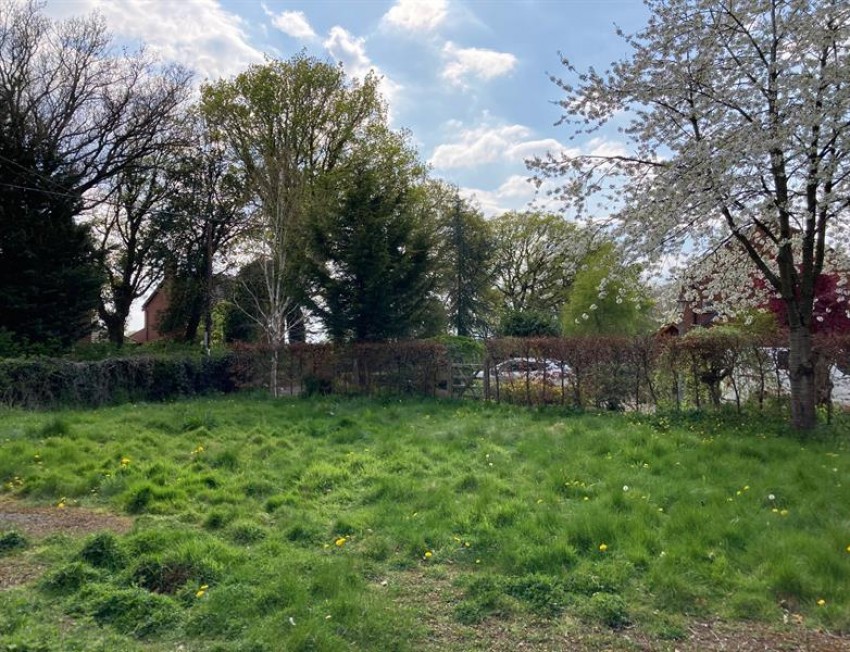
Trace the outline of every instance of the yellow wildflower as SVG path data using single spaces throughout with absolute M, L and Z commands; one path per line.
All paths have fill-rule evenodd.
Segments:
M 341 547 L 346 543 L 347 539 L 344 537 L 340 537 L 335 540 L 335 544 L 337 547 Z
M 430 551 L 425 551 L 424 555 L 424 559 L 427 560 L 429 560 L 433 555 L 434 554 Z
M 822 598 L 817 600 L 817 605 L 820 606 L 825 606 L 826 602 L 825 599 Z
M 603 552 L 607 551 L 608 547 L 607 544 L 603 543 L 602 542 L 599 546 L 599 551 Z

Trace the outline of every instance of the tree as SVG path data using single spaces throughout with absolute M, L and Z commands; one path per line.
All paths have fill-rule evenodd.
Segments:
M 272 61 L 254 66 L 232 79 L 205 86 L 202 90 L 201 111 L 228 148 L 230 154 L 241 167 L 245 182 L 255 201 L 252 245 L 247 254 L 261 265 L 264 281 L 261 286 L 262 296 L 252 295 L 249 305 L 240 306 L 256 321 L 272 351 L 271 377 L 272 391 L 276 393 L 277 351 L 289 334 L 303 339 L 302 291 L 300 282 L 301 250 L 299 243 L 304 215 L 318 180 L 335 169 L 346 157 L 358 140 L 365 138 L 373 125 L 381 125 L 385 119 L 374 76 L 369 75 L 362 83 L 346 79 L 343 68 L 300 54 L 286 61 Z
M 0 325 L 31 342 L 55 341 L 66 347 L 84 333 L 93 320 L 98 301 L 99 270 L 88 228 L 74 221 L 83 212 L 110 197 L 88 192 L 129 169 L 144 169 L 147 160 L 174 138 L 174 116 L 188 93 L 189 76 L 180 68 L 158 68 L 142 54 L 114 54 L 102 20 L 95 17 L 54 23 L 43 15 L 39 3 L 0 0 L 0 185 Z
M 246 206 L 251 196 L 244 182 L 244 178 L 234 161 L 229 159 L 225 148 L 200 116 L 194 115 L 189 125 L 191 137 L 167 170 L 166 179 L 168 194 L 163 211 L 157 219 L 162 239 L 160 247 L 169 285 L 170 306 L 161 326 L 165 332 L 179 332 L 185 342 L 196 342 L 199 328 L 203 323 L 205 343 L 209 348 L 212 325 L 214 271 L 250 227 Z
M 314 203 L 306 240 L 306 272 L 312 294 L 310 305 L 334 341 L 378 341 L 412 336 L 427 319 L 430 306 L 429 295 L 434 286 L 431 219 L 423 213 L 426 206 L 424 188 L 418 182 L 424 172 L 400 136 L 388 133 L 379 148 L 364 148 L 350 165 L 327 177 Z
M 76 224 L 74 220 L 83 202 L 81 195 L 55 189 L 63 187 L 64 176 L 55 173 L 48 179 L 30 174 L 38 165 L 36 152 L 15 151 L 20 142 L 15 138 L 9 139 L 7 130 L 0 128 L 0 266 L 0 332 L 6 331 L 16 350 L 50 352 L 67 348 L 90 331 L 96 309 L 101 278 L 97 256 L 87 226 Z
M 502 312 L 530 312 L 544 314 L 550 317 L 547 321 L 554 322 L 568 296 L 577 265 L 584 255 L 589 244 L 589 235 L 557 215 L 532 212 L 508 212 L 492 220 L 495 243 L 493 262 L 496 289 L 500 298 Z
M 601 202 L 609 204 L 620 235 L 656 261 L 666 252 L 701 247 L 716 249 L 730 240 L 743 250 L 785 305 L 789 324 L 792 421 L 797 429 L 810 429 L 816 424 L 814 371 L 811 332 L 815 285 L 823 270 L 829 241 L 847 240 L 850 189 L 850 86 L 847 82 L 850 50 L 850 10 L 840 1 L 741 0 L 735 3 L 712 0 L 647 0 L 651 19 L 642 31 L 625 39 L 634 52 L 602 74 L 592 69 L 581 74 L 564 58 L 564 62 L 576 82 L 554 79 L 564 91 L 562 124 L 570 125 L 575 135 L 588 134 L 627 114 L 633 116 L 623 131 L 631 151 L 620 155 L 600 156 L 564 153 L 530 162 L 539 175 L 562 180 L 556 192 L 566 198 L 566 207 L 586 214 Z M 715 282 L 709 294 L 726 294 L 725 307 L 732 311 L 743 302 L 736 290 L 748 284 L 744 275 L 732 285 Z
M 457 189 L 440 182 L 431 182 L 428 187 L 431 195 L 435 195 L 433 209 L 437 216 L 438 293 L 444 298 L 450 328 L 461 337 L 486 332 L 490 308 L 488 293 L 493 283 L 491 259 L 493 255 L 494 241 L 489 224 L 478 210 L 460 198 Z
M 542 312 L 534 310 L 508 310 L 503 313 L 498 324 L 497 333 L 499 337 L 557 337 L 560 333 L 557 322 L 551 312 Z
M 565 335 L 634 335 L 645 331 L 650 325 L 648 313 L 652 305 L 647 292 L 640 282 L 640 268 L 634 265 L 628 266 L 623 264 L 613 243 L 608 242 L 603 244 L 585 257 L 580 265 L 572 286 L 569 299 L 562 312 L 562 328 Z
M 161 210 L 167 191 L 158 165 L 154 164 L 149 169 L 141 170 L 126 169 L 113 178 L 107 191 L 112 199 L 100 207 L 91 225 L 99 243 L 100 260 L 105 279 L 97 307 L 98 316 L 106 326 L 109 341 L 119 347 L 124 344 L 124 332 L 133 302 L 145 294 L 162 279 L 163 257 L 158 253 L 162 234 L 153 215 L 155 210 Z

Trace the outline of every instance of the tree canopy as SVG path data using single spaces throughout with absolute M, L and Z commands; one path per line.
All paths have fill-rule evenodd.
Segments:
M 691 249 L 714 250 L 728 241 L 737 244 L 785 304 L 790 328 L 793 422 L 802 429 L 814 426 L 814 368 L 810 334 L 816 281 L 823 271 L 829 242 L 847 242 L 850 232 L 850 89 L 850 7 L 839 1 L 745 0 L 719 3 L 714 0 L 648 0 L 649 22 L 638 34 L 623 36 L 632 53 L 603 72 L 592 69 L 580 72 L 565 58 L 569 79 L 555 79 L 563 92 L 561 122 L 576 136 L 592 133 L 613 122 L 629 121 L 623 129 L 627 147 L 623 154 L 605 155 L 565 152 L 530 162 L 540 176 L 555 179 L 567 209 L 592 217 L 600 203 L 613 207 L 611 221 L 618 235 L 656 261 L 666 252 Z M 708 291 L 727 296 L 726 306 L 739 305 L 748 298 L 738 290 L 749 285 L 743 273 L 731 284 L 723 273 Z
M 427 214 L 421 167 L 400 136 L 388 132 L 379 146 L 365 149 L 346 167 L 327 177 L 313 204 L 308 226 L 306 271 L 311 292 L 309 301 L 331 338 L 338 341 L 374 341 L 414 336 L 426 320 L 430 308 L 429 295 L 435 284 L 432 223 Z

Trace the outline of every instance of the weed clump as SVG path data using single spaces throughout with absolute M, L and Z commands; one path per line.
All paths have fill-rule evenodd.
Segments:
M 127 558 L 125 552 L 114 535 L 110 533 L 99 533 L 88 540 L 80 551 L 79 556 L 82 560 L 92 566 L 105 569 L 116 570 L 123 567 L 126 563 Z
M 46 574 L 39 583 L 39 587 L 51 594 L 65 595 L 74 593 L 86 586 L 102 580 L 102 573 L 83 562 L 75 561 L 64 565 Z
M 587 621 L 601 624 L 614 629 L 621 629 L 628 625 L 630 621 L 625 601 L 622 597 L 616 594 L 598 592 L 591 595 L 589 599 L 579 604 L 579 613 Z
M 138 638 L 145 638 L 164 633 L 174 628 L 181 620 L 182 614 L 178 603 L 172 598 L 147 591 L 137 587 L 127 588 L 117 588 L 107 585 L 97 584 L 89 587 L 81 593 L 79 600 L 75 605 L 77 610 L 93 618 L 98 624 L 111 626 L 119 632 Z
M 0 535 L 0 556 L 6 555 L 25 548 L 29 545 L 28 540 L 21 534 L 16 531 L 10 531 Z

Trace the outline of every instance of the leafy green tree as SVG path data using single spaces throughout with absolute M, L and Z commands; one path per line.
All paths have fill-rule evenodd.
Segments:
M 370 75 L 362 82 L 347 79 L 341 67 L 300 54 L 285 61 L 276 60 L 253 66 L 234 78 L 205 86 L 202 90 L 201 112 L 227 146 L 230 155 L 241 167 L 245 185 L 256 205 L 245 253 L 260 265 L 264 282 L 257 287 L 246 286 L 250 299 L 240 306 L 257 324 L 271 349 L 270 384 L 273 395 L 277 392 L 278 351 L 289 336 L 290 341 L 305 339 L 303 257 L 304 218 L 320 180 L 344 162 L 358 142 L 368 138 L 372 128 L 384 125 L 385 114 L 377 88 L 377 79 Z
M 584 258 L 574 279 L 569 299 L 562 312 L 562 324 L 564 335 L 633 335 L 647 330 L 651 325 L 649 314 L 652 304 L 647 291 L 641 284 L 639 266 L 624 266 L 614 245 L 610 242 L 602 245 Z
M 284 342 L 288 333 L 298 339 L 303 337 L 301 283 L 301 240 L 304 217 L 318 181 L 345 161 L 353 146 L 368 135 L 371 127 L 384 124 L 385 118 L 375 77 L 369 76 L 362 82 L 347 79 L 341 67 L 300 54 L 285 61 L 276 60 L 253 66 L 234 78 L 205 86 L 202 91 L 201 111 L 210 124 L 214 126 L 233 158 L 241 167 L 245 183 L 256 202 L 250 255 L 263 264 L 262 296 L 255 296 L 244 308 L 264 331 L 266 339 L 275 348 Z
M 495 240 L 493 267 L 496 288 L 499 298 L 498 312 L 522 312 L 545 313 L 555 321 L 568 296 L 578 263 L 588 250 L 589 235 L 575 225 L 556 215 L 533 212 L 508 212 L 494 219 L 492 223 Z
M 433 254 L 433 230 L 425 212 L 426 202 L 420 181 L 423 171 L 400 136 L 388 133 L 379 148 L 367 148 L 357 154 L 354 161 L 336 174 L 327 176 L 313 206 L 306 242 L 306 271 L 312 293 L 310 304 L 333 340 L 340 341 L 377 341 L 415 336 L 429 317 L 429 296 L 435 284 Z
M 551 313 L 531 310 L 510 310 L 502 313 L 498 326 L 497 332 L 500 337 L 545 337 L 556 336 L 560 333 L 557 322 Z
M 179 332 L 185 342 L 195 342 L 202 324 L 209 345 L 207 334 L 211 334 L 215 271 L 226 266 L 226 261 L 234 246 L 251 226 L 246 205 L 251 195 L 244 183 L 244 178 L 237 166 L 203 120 L 196 116 L 192 123 L 191 140 L 176 156 L 169 167 L 166 178 L 168 193 L 163 210 L 157 220 L 161 236 L 160 251 L 167 272 L 171 299 L 169 310 L 164 317 L 162 327 L 165 332 Z

